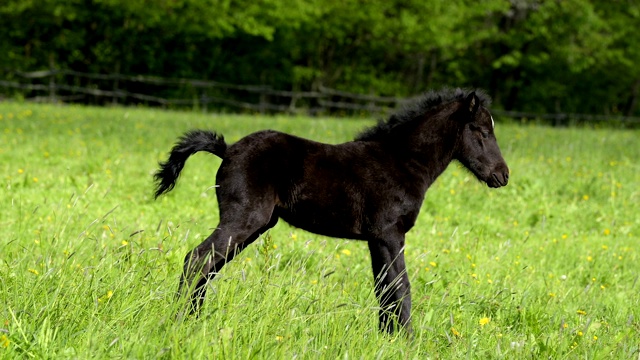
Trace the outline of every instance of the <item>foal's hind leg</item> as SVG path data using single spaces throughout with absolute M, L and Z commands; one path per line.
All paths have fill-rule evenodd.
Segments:
M 275 225 L 279 217 L 273 212 L 274 206 L 270 204 L 263 204 L 263 206 L 247 211 L 242 211 L 236 205 L 234 209 L 226 209 L 223 216 L 221 208 L 221 220 L 217 229 L 204 241 L 188 254 L 185 259 L 184 267 L 178 290 L 179 296 L 190 295 L 191 301 L 190 312 L 196 312 L 201 306 L 204 300 L 207 282 L 213 279 L 226 263 L 259 237 L 263 233 Z

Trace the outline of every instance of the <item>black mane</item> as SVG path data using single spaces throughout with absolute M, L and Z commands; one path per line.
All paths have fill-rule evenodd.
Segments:
M 425 93 L 406 102 L 403 109 L 394 114 L 386 121 L 379 121 L 378 124 L 361 132 L 355 139 L 358 141 L 374 141 L 385 137 L 399 126 L 407 123 L 418 118 L 434 107 L 456 101 L 463 101 L 471 92 L 475 91 L 480 101 L 480 106 L 487 107 L 491 104 L 491 100 L 489 96 L 481 90 L 474 90 L 455 88 L 457 89 L 446 88 L 438 91 L 430 91 Z

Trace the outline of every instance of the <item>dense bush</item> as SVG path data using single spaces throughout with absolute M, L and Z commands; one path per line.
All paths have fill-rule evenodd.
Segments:
M 149 2 L 126 0 L 5 0 L 0 7 L 0 69 L 29 71 L 56 68 L 99 73 L 139 74 L 206 79 L 239 84 L 267 84 L 282 90 L 313 90 L 325 86 L 353 92 L 403 96 L 440 86 L 472 86 L 485 88 L 494 98 L 497 107 L 525 111 L 639 115 L 637 99 L 640 88 L 640 34 L 636 30 L 640 17 L 640 3 L 627 1 L 581 0 L 548 1 L 542 0 L 486 0 L 481 2 L 458 0 L 339 0 L 158 0 Z

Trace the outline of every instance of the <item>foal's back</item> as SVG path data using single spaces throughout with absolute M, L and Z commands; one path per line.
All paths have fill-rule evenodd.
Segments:
M 355 141 L 334 145 L 317 142 L 275 131 L 269 130 L 252 133 L 229 147 L 217 177 L 219 203 L 223 204 L 225 197 L 237 197 L 236 191 L 241 191 L 252 194 L 253 201 L 274 201 L 274 214 L 295 226 L 316 233 L 340 238 L 364 239 L 377 231 L 380 224 L 384 226 L 417 209 L 422 199 L 419 190 L 411 191 L 409 175 L 393 155 L 378 142 Z M 224 189 L 231 186 L 237 190 L 231 192 Z

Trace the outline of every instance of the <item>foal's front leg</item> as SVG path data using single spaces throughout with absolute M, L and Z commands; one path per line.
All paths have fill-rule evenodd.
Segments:
M 380 330 L 393 333 L 399 325 L 405 328 L 408 332 L 412 332 L 410 321 L 411 300 L 410 289 L 410 285 L 406 269 L 404 257 L 404 235 L 399 234 L 383 240 L 370 240 L 368 243 L 371 255 L 375 286 L 375 292 L 381 306 L 379 314 Z

